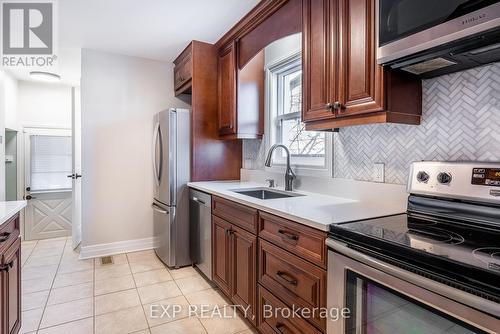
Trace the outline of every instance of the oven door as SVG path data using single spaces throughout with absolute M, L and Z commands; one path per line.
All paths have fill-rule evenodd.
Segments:
M 327 334 L 347 333 L 366 334 L 377 334 L 396 333 L 400 334 L 421 333 L 459 333 L 463 334 L 478 333 L 496 333 L 500 327 L 500 320 L 491 315 L 445 297 L 437 293 L 433 286 L 440 285 L 448 287 L 415 274 L 405 271 L 353 250 L 340 242 L 328 240 L 327 244 L 335 250 L 329 249 L 328 260 L 328 305 L 330 318 L 327 324 Z M 500 305 L 496 304 L 490 305 L 485 300 L 485 308 L 492 307 L 499 311 Z M 345 313 L 347 308 L 349 315 L 344 317 L 336 316 Z M 409 275 L 415 275 L 413 279 L 409 280 L 405 279 Z M 461 294 L 468 294 L 459 290 Z M 423 284 L 414 284 L 418 281 Z

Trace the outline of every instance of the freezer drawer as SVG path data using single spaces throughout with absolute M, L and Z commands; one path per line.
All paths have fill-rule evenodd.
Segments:
M 204 273 L 207 278 L 212 279 L 211 228 L 211 196 L 205 193 L 191 189 L 190 190 L 189 198 L 190 200 L 190 231 L 191 238 L 190 249 L 191 259 L 194 264 Z

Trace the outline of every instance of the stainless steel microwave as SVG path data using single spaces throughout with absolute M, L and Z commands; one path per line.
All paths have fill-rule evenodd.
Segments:
M 400 68 L 418 75 L 434 76 L 500 60 L 500 1 L 484 0 L 377 0 L 378 22 L 378 42 L 377 57 L 378 63 L 390 66 L 394 68 Z

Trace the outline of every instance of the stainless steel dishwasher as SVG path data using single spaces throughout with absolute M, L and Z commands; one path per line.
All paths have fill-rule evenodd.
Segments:
M 190 189 L 189 200 L 190 198 L 190 251 L 192 263 L 198 267 L 203 272 L 207 278 L 212 279 L 212 263 L 211 240 L 211 195 L 192 189 Z

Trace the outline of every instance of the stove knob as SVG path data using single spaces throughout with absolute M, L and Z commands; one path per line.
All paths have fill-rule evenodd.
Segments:
M 444 184 L 446 185 L 451 183 L 452 177 L 450 173 L 446 172 L 442 172 L 438 174 L 437 179 L 439 183 Z
M 427 183 L 430 177 L 429 174 L 423 171 L 419 171 L 416 177 L 417 177 L 417 181 L 421 183 Z

